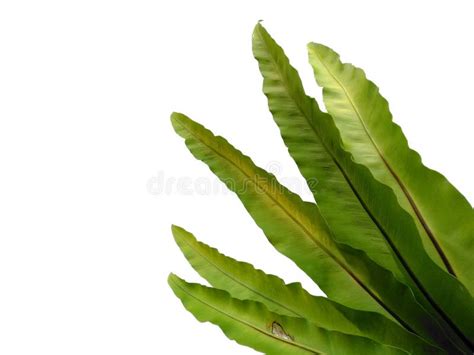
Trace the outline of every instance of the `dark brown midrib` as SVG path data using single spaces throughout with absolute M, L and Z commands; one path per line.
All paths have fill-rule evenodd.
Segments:
M 395 253 L 412 280 L 422 293 L 427 299 L 432 306 L 441 316 L 459 337 L 472 351 L 473 349 L 473 345 L 470 341 L 444 311 L 440 308 L 436 302 L 418 279 L 413 271 L 409 266 L 401 254 L 392 241 L 388 236 L 388 234 L 378 221 L 372 214 L 362 199 L 352 185 L 350 185 L 353 191 L 377 227 L 384 236 L 387 241 Z
M 327 147 L 322 139 L 319 139 L 334 162 L 342 174 L 359 201 L 391 247 L 406 270 L 410 277 L 433 307 L 452 328 L 454 332 L 458 335 L 469 348 L 473 349 L 473 345 L 454 323 L 437 304 L 427 292 L 420 282 L 403 257 L 391 240 L 389 236 L 382 227 L 378 221 L 369 210 L 356 190 L 348 176 L 332 153 Z M 311 121 L 304 112 L 304 111 L 299 105 L 298 101 L 296 100 L 290 95 L 296 106 L 302 115 L 308 122 L 315 135 L 319 136 Z M 280 80 L 286 87 L 288 94 L 290 91 L 287 82 L 283 78 L 272 56 L 271 55 L 273 65 L 280 76 Z M 407 330 L 417 333 L 403 321 L 401 324 L 405 326 Z M 262 38 L 262 41 L 266 47 L 266 44 Z M 397 315 L 397 320 L 400 319 Z M 267 51 L 269 51 L 267 46 Z
M 415 213 L 439 255 L 443 262 L 448 272 L 455 277 L 457 277 L 453 267 L 449 261 L 446 255 L 442 249 L 438 241 L 431 230 L 422 214 L 408 190 L 400 178 L 388 163 L 378 150 L 378 147 L 376 147 L 377 151 L 378 151 L 381 158 L 389 170 L 400 186 Z
M 340 81 L 329 69 L 321 59 L 317 53 L 316 54 L 326 70 L 341 88 L 349 101 L 361 124 L 364 130 L 364 131 L 374 147 L 379 157 L 387 168 L 392 176 L 399 185 L 409 203 L 420 222 L 422 226 L 435 248 L 448 272 L 457 277 L 454 270 L 446 255 L 442 249 L 438 241 L 415 202 L 413 198 L 401 179 L 388 162 L 380 151 L 380 149 L 369 133 L 368 129 L 365 124 L 358 109 L 344 86 Z
M 410 193 L 396 173 L 381 153 L 380 149 L 369 133 L 367 128 L 362 119 L 361 115 L 351 97 L 345 88 L 335 75 L 332 73 L 321 59 L 317 53 L 316 54 L 320 61 L 327 71 L 343 90 L 359 120 L 367 136 L 372 143 L 378 155 L 399 185 L 421 223 L 447 269 L 455 278 L 456 276 L 452 267 L 444 252 L 442 250 L 438 242 L 421 213 Z M 430 295 L 415 274 L 389 237 L 388 233 L 386 232 L 376 218 L 369 210 L 361 197 L 357 194 L 358 198 L 364 206 L 364 208 L 369 214 L 374 222 L 385 237 L 407 271 L 411 278 L 433 307 L 450 326 L 463 342 L 472 350 L 474 350 L 474 345 L 463 333 L 458 327 Z M 351 183 L 351 189 L 355 190 Z

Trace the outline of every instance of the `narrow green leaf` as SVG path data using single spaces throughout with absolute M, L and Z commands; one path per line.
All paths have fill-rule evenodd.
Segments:
M 474 269 L 474 213 L 468 201 L 462 195 L 444 176 L 424 166 L 418 153 L 409 148 L 407 140 L 399 126 L 393 122 L 387 101 L 381 96 L 376 85 L 367 79 L 363 71 L 350 64 L 343 64 L 340 60 L 339 55 L 329 48 L 319 44 L 311 44 L 310 49 L 310 57 L 318 84 L 323 87 L 325 104 L 340 130 L 345 145 L 354 157 L 355 161 L 367 166 L 375 177 L 393 189 L 400 204 L 415 220 L 429 254 L 433 259 L 461 280 L 474 295 L 474 279 L 471 274 Z
M 174 113 L 171 121 L 177 133 L 184 138 L 189 149 L 196 158 L 205 162 L 216 175 L 233 191 L 238 195 L 247 210 L 276 249 L 291 259 L 314 280 L 327 295 L 343 304 L 358 309 L 374 311 L 387 314 L 385 310 L 372 298 L 367 293 L 355 279 L 337 263 L 330 251 L 340 254 L 337 248 L 333 247 L 329 233 L 314 204 L 308 203 L 279 184 L 274 176 L 255 166 L 250 159 L 232 146 L 223 138 L 214 136 L 211 132 L 182 114 Z M 323 250 L 320 245 L 326 245 Z
M 344 355 L 349 352 L 359 354 L 381 354 L 409 354 L 399 349 L 377 343 L 369 339 L 327 330 L 316 326 L 304 319 L 279 315 L 270 311 L 261 303 L 253 301 L 243 301 L 232 297 L 224 291 L 186 282 L 174 275 L 170 275 L 169 280 L 170 286 L 186 308 L 201 322 L 210 322 L 219 326 L 227 336 L 242 345 L 248 346 L 267 354 L 319 354 Z
M 291 259 L 314 280 L 331 299 L 355 309 L 375 311 L 394 318 L 409 330 L 415 330 L 419 335 L 426 336 L 444 347 L 449 349 L 449 338 L 437 324 L 433 324 L 429 313 L 417 303 L 410 289 L 395 279 L 392 273 L 376 264 L 363 252 L 346 245 L 335 242 L 316 205 L 302 201 L 300 197 L 280 185 L 274 176 L 255 166 L 251 160 L 233 147 L 224 138 L 214 136 L 211 132 L 182 114 L 174 113 L 172 117 L 172 123 L 178 134 L 185 138 L 186 144 L 195 157 L 205 162 L 220 179 L 228 184 L 229 188 L 236 193 L 250 214 L 265 233 L 270 242 L 282 253 Z
M 468 290 L 454 277 L 443 270 L 430 258 L 423 247 L 418 230 L 411 215 L 399 205 L 400 197 L 396 197 L 394 193 L 395 186 L 384 181 L 385 185 L 374 179 L 370 170 L 364 166 L 354 162 L 352 159 L 341 155 L 338 160 L 355 189 L 369 214 L 392 246 L 413 281 L 441 316 L 474 351 L 474 328 L 472 322 L 474 318 L 474 301 Z M 333 105 L 334 114 L 348 112 L 342 91 L 348 92 L 357 85 L 363 87 L 367 84 L 359 81 L 361 70 L 354 71 L 352 66 L 344 66 L 333 57 L 325 54 L 327 48 L 320 45 L 309 44 L 310 60 L 320 84 L 326 84 L 325 94 L 327 107 Z M 359 100 L 362 104 L 366 99 L 374 110 L 380 109 L 372 100 L 377 91 L 372 90 L 368 92 L 359 92 L 349 100 L 353 104 L 352 100 Z M 350 78 L 354 79 L 350 87 L 340 84 L 343 77 L 348 79 L 347 72 L 351 72 Z M 337 93 L 336 89 L 337 85 L 342 85 Z M 325 71 L 328 67 L 333 69 L 329 72 Z M 376 111 L 370 111 L 377 117 Z M 364 163 L 371 166 L 369 161 Z
M 192 234 L 177 226 L 173 226 L 172 229 L 175 240 L 185 256 L 195 270 L 213 286 L 228 292 L 234 297 L 243 300 L 248 299 L 263 303 L 270 311 L 283 315 L 304 318 L 318 326 L 328 330 L 333 330 L 348 334 L 368 337 L 380 343 L 400 348 L 412 354 L 441 354 L 445 352 L 431 345 L 378 313 L 353 310 L 322 297 L 317 297 L 310 294 L 298 283 L 286 284 L 279 278 L 256 269 L 250 264 L 237 261 L 220 253 L 216 250 L 197 240 Z
M 343 242 L 367 253 L 370 258 L 385 268 L 393 272 L 399 280 L 405 280 L 405 275 L 397 263 L 387 242 L 376 226 L 367 214 L 347 180 L 329 146 L 341 144 L 339 140 L 333 142 L 319 132 L 323 130 L 333 130 L 332 137 L 337 136 L 337 129 L 334 125 L 330 116 L 319 109 L 317 102 L 306 94 L 297 71 L 292 67 L 282 48 L 274 40 L 261 24 L 257 24 L 253 33 L 253 53 L 258 62 L 260 71 L 264 79 L 263 90 L 268 99 L 269 108 L 279 128 L 284 141 L 314 195 L 320 210 L 337 240 Z

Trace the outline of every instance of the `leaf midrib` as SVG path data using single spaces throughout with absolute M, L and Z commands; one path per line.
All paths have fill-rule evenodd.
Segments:
M 321 353 L 302 344 L 288 341 L 264 330 L 259 328 L 256 326 L 244 320 L 240 319 L 225 312 L 217 308 L 210 304 L 195 296 L 180 285 L 176 281 L 172 280 L 171 281 L 173 284 L 190 297 L 217 312 L 221 314 L 258 332 L 262 334 L 272 338 L 276 340 L 301 349 L 307 351 L 316 355 L 325 355 L 325 353 Z
M 305 119 L 306 119 L 314 133 L 319 139 L 321 143 L 325 148 L 329 155 L 344 177 L 359 201 L 391 247 L 402 263 L 407 272 L 430 303 L 440 314 L 445 321 L 453 327 L 458 336 L 466 342 L 466 338 L 453 322 L 436 303 L 426 291 L 419 281 L 389 237 L 386 232 L 375 217 L 371 213 L 354 187 L 348 176 L 318 134 L 311 121 L 304 112 L 298 101 L 289 93 L 293 92 L 289 88 L 288 84 L 280 71 L 276 62 L 272 55 L 270 55 L 271 61 L 276 71 L 280 77 L 280 81 L 284 84 L 289 96 L 295 104 L 295 105 Z M 416 333 L 408 324 L 403 321 L 399 316 L 394 317 L 408 330 Z M 260 35 L 261 41 L 266 48 L 268 53 L 271 53 L 265 41 Z M 304 94 L 308 99 L 313 100 L 313 99 Z M 384 307 L 388 311 L 393 315 L 388 309 Z
M 322 59 L 317 51 L 313 51 L 326 70 L 343 91 L 358 119 L 366 135 L 374 147 L 380 159 L 384 164 L 394 179 L 398 184 L 413 211 L 418 218 L 425 231 L 435 248 L 448 272 L 455 276 L 456 276 L 454 269 L 446 255 L 442 249 L 437 239 L 420 210 L 410 193 L 401 179 L 388 162 L 383 155 L 378 145 L 370 134 L 367 126 L 362 118 L 362 115 L 359 110 L 352 97 L 349 93 L 346 88 L 336 75 L 334 74 Z M 357 68 L 353 69 L 357 71 Z
M 313 51 L 331 76 L 338 84 L 341 87 L 354 110 L 366 134 L 374 146 L 378 155 L 399 185 L 413 210 L 418 217 L 421 223 L 443 262 L 447 270 L 452 276 L 457 277 L 447 257 L 442 250 L 437 240 L 421 214 L 421 212 L 416 205 L 411 195 L 399 177 L 386 160 L 375 142 L 369 133 L 360 113 L 345 87 L 331 71 L 324 62 L 316 51 Z M 472 349 L 473 346 L 471 342 L 463 333 L 455 323 L 438 304 L 431 296 L 414 272 L 409 266 L 408 262 L 404 259 L 400 251 L 395 246 L 389 237 L 388 243 L 393 246 L 394 251 L 397 255 L 410 276 L 422 293 L 433 307 L 441 316 L 453 329 L 454 331 L 467 346 Z M 368 209 L 361 198 L 361 202 L 382 233 L 388 237 L 388 234 L 383 227 Z
M 296 316 L 301 318 L 305 318 L 304 316 L 294 311 L 283 304 L 279 303 L 279 302 L 274 300 L 254 289 L 250 286 L 235 278 L 224 270 L 219 267 L 218 265 L 213 262 L 202 253 L 191 245 L 188 241 L 183 238 L 184 243 L 195 252 L 216 269 L 227 277 L 232 281 L 238 284 L 254 293 L 270 302 L 275 304 L 280 307 L 285 309 L 289 312 Z
M 341 173 L 349 185 L 351 189 L 361 204 L 382 234 L 387 242 L 393 250 L 408 273 L 420 290 L 430 302 L 434 308 L 438 310 L 446 321 L 453 326 L 458 335 L 461 333 L 461 338 L 463 337 L 462 334 L 448 317 L 431 298 L 404 259 L 401 254 L 391 240 L 386 232 L 375 217 L 370 211 L 353 185 L 349 177 L 332 153 L 328 148 L 317 132 L 311 121 L 299 103 L 299 101 L 294 98 L 287 82 L 284 78 L 264 39 L 260 36 L 261 41 L 270 55 L 270 60 L 279 76 L 281 81 L 285 87 L 288 94 L 301 114 L 306 120 L 314 133 L 319 139 L 319 140 L 324 147 L 335 164 L 339 169 Z M 406 323 L 397 316 L 396 319 L 410 331 L 414 332 L 414 330 Z M 303 93 L 310 101 L 314 100 Z
M 383 302 L 371 289 L 364 285 L 362 281 L 357 278 L 357 276 L 342 263 L 329 251 L 324 247 L 319 244 L 317 240 L 313 238 L 311 232 L 309 232 L 303 224 L 302 224 L 264 188 L 254 181 L 243 169 L 238 166 L 231 160 L 226 157 L 202 140 L 184 126 L 185 125 L 180 124 L 182 128 L 186 130 L 189 134 L 199 141 L 223 159 L 229 162 L 246 176 L 248 180 L 258 187 L 260 187 L 273 202 L 283 210 L 289 217 L 304 233 L 310 240 L 320 248 L 338 264 L 343 270 L 347 272 L 352 279 L 363 289 L 383 308 L 393 317 L 408 330 L 414 332 L 412 328 Z

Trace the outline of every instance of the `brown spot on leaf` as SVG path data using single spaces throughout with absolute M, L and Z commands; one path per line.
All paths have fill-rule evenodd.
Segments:
M 280 324 L 274 321 L 271 326 L 272 334 L 275 335 L 280 338 L 288 341 L 292 341 L 295 339 L 290 335 L 288 334 Z

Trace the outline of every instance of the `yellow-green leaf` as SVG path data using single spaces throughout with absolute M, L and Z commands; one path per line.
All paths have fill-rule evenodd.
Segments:
M 463 195 L 441 174 L 424 166 L 418 153 L 409 148 L 407 140 L 401 129 L 393 120 L 387 102 L 381 95 L 376 85 L 367 79 L 363 71 L 355 66 L 341 62 L 338 54 L 331 49 L 321 44 L 311 44 L 309 48 L 311 61 L 317 81 L 323 89 L 325 105 L 341 133 L 345 147 L 352 153 L 356 162 L 363 164 L 369 168 L 374 177 L 393 189 L 401 206 L 413 217 L 421 234 L 424 244 L 433 260 L 460 279 L 474 295 L 474 280 L 472 273 L 474 266 L 474 211 Z
M 224 138 L 214 136 L 211 132 L 182 114 L 174 113 L 172 117 L 172 123 L 178 134 L 185 138 L 186 144 L 195 157 L 205 162 L 215 174 L 235 192 L 256 222 L 265 233 L 270 242 L 282 253 L 290 258 L 315 281 L 330 298 L 352 308 L 379 312 L 395 319 L 405 327 L 427 337 L 449 349 L 450 338 L 438 324 L 433 322 L 429 313 L 418 304 L 409 288 L 394 278 L 392 273 L 372 261 L 364 252 L 335 241 L 316 205 L 302 201 L 300 197 L 281 186 L 274 176 L 255 166 L 249 158 L 233 147 Z
M 372 355 L 400 355 L 408 353 L 400 349 L 380 344 L 367 338 L 344 334 L 318 327 L 304 319 L 279 315 L 270 311 L 261 303 L 253 301 L 243 301 L 232 297 L 224 291 L 186 282 L 171 274 L 168 280 L 170 286 L 186 308 L 201 322 L 210 322 L 219 326 L 227 336 L 241 344 L 270 355 L 293 354 L 303 355 L 312 354 L 345 355 L 349 353 Z
M 237 261 L 220 253 L 215 249 L 197 240 L 193 235 L 182 228 L 173 225 L 172 229 L 175 240 L 183 253 L 194 269 L 214 287 L 229 292 L 232 297 L 244 300 L 248 299 L 261 302 L 271 311 L 283 315 L 304 318 L 322 328 L 353 335 L 364 336 L 383 344 L 394 346 L 402 349 L 412 354 L 442 354 L 446 352 L 430 344 L 378 313 L 353 310 L 323 297 L 317 297 L 310 294 L 298 283 L 286 284 L 277 276 L 269 275 L 247 263 Z

